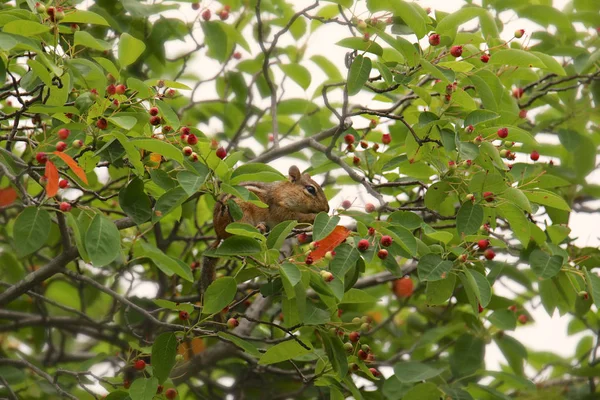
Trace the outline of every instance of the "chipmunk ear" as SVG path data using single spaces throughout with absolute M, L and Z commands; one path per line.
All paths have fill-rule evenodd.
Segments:
M 300 180 L 301 178 L 301 174 L 297 166 L 294 165 L 290 167 L 289 172 L 289 178 L 292 183 L 294 183 Z

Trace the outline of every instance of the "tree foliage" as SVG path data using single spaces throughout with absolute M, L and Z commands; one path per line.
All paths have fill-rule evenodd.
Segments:
M 397 0 L 338 0 L 301 6 L 279 0 L 232 0 L 225 3 L 98 1 L 86 8 L 66 2 L 46 4 L 17 0 L 16 5 L 4 4 L 0 10 L 1 135 L 0 144 L 0 396 L 11 398 L 95 398 L 145 400 L 178 394 L 179 398 L 234 398 L 477 399 L 590 399 L 598 396 L 599 249 L 581 246 L 569 226 L 571 213 L 595 213 L 600 187 L 592 178 L 600 139 L 600 70 L 599 5 L 594 0 L 574 0 L 562 11 L 546 0 L 484 0 L 482 6 L 470 4 L 452 13 L 424 9 L 416 2 Z M 208 249 L 213 241 L 212 207 L 222 193 L 263 205 L 240 182 L 281 180 L 280 165 L 294 162 L 309 166 L 307 172 L 322 182 L 329 200 L 339 193 L 365 193 L 368 205 L 350 196 L 330 202 L 333 212 L 318 214 L 313 227 L 286 220 L 264 235 L 254 227 L 236 222 L 227 228 L 233 236 L 216 249 Z M 540 303 L 548 314 L 560 313 L 571 334 L 586 332 L 571 357 L 528 349 L 513 335 L 520 325 L 532 323 L 531 306 Z M 348 51 L 344 60 L 308 52 L 317 45 L 312 36 L 327 25 L 346 34 L 336 45 Z M 206 251 L 219 258 L 218 276 L 201 299 L 198 294 L 199 262 Z M 500 371 L 486 370 L 486 350 L 494 343 L 505 357 Z M 505 32 L 509 14 L 538 25 L 538 31 Z M 166 50 L 180 42 L 191 44 L 189 51 L 173 56 Z M 232 217 L 239 219 L 241 210 L 230 203 Z M 196 65 L 216 65 L 214 75 Z

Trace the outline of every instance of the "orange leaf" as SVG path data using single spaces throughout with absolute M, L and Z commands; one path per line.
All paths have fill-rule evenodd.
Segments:
M 59 152 L 57 151 L 52 154 L 54 154 L 63 160 L 78 177 L 86 184 L 88 184 L 88 182 L 87 177 L 85 172 L 78 164 L 75 160 L 63 152 Z
M 185 360 L 189 360 L 193 356 L 205 350 L 205 345 L 202 338 L 196 337 L 190 341 L 179 344 L 177 349 L 177 353 L 183 355 Z
M 48 197 L 53 197 L 57 194 L 59 186 L 59 174 L 57 169 L 55 165 L 50 161 L 46 161 L 45 176 L 47 179 L 46 191 Z
M 314 261 L 317 261 L 324 257 L 327 252 L 333 250 L 343 242 L 349 236 L 351 231 L 347 228 L 338 224 L 334 229 L 327 237 L 323 239 L 318 242 L 319 244 L 318 248 L 311 252 L 310 255 Z
M 13 188 L 9 186 L 9 187 L 2 189 L 0 189 L 0 207 L 7 206 L 13 203 L 17 198 L 17 193 Z

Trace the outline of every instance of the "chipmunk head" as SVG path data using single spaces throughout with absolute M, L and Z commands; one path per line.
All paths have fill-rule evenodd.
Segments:
M 309 174 L 302 174 L 296 165 L 290 167 L 289 172 L 289 181 L 300 189 L 295 191 L 295 195 L 285 199 L 284 201 L 288 208 L 292 208 L 299 212 L 308 213 L 329 212 L 329 206 L 328 201 L 320 185 L 313 180 L 311 178 Z

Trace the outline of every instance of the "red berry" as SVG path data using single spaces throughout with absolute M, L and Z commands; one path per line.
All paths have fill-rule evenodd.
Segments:
M 187 156 L 191 156 L 193 152 L 193 149 L 191 147 L 187 146 L 185 146 L 182 150 L 183 154 Z
M 206 9 L 202 14 L 202 18 L 206 21 L 210 20 L 211 18 L 211 11 L 208 9 Z
M 357 166 L 360 165 L 361 160 L 360 159 L 359 157 L 355 156 L 353 158 L 353 164 Z
M 161 117 L 159 116 L 151 116 L 150 119 L 150 124 L 154 126 L 156 126 L 160 124 L 161 122 Z
M 396 296 L 400 298 L 406 298 L 411 296 L 414 290 L 414 284 L 412 280 L 407 276 L 393 281 L 393 291 Z
M 224 21 L 228 19 L 229 17 L 229 12 L 225 11 L 227 10 L 223 10 L 218 14 L 220 19 Z
M 108 123 L 106 119 L 105 118 L 101 118 L 96 121 L 96 125 L 99 129 L 103 130 L 107 129 L 108 125 Z
M 495 200 L 493 192 L 484 192 L 483 195 L 484 200 L 488 201 L 486 202 L 491 202 Z
M 35 157 L 37 162 L 40 164 L 44 164 L 46 163 L 48 159 L 46 153 L 42 152 L 38 152 Z
M 310 255 L 305 258 L 305 264 L 308 265 L 312 265 L 314 262 L 314 260 Z
M 391 245 L 393 240 L 390 236 L 386 235 L 385 235 L 383 236 L 382 236 L 380 241 L 381 245 L 387 247 Z
M 67 181 L 68 180 L 63 179 L 59 180 L 59 188 L 61 188 L 63 189 L 68 187 L 69 186 L 69 182 Z
M 377 369 L 373 368 L 369 368 L 369 370 L 374 377 L 379 377 L 381 374 Z
M 478 312 L 481 313 L 484 311 L 484 307 L 481 306 L 481 304 L 478 304 Z
M 180 131 L 181 135 L 189 135 L 191 132 L 190 128 L 186 126 L 182 127 L 181 127 L 179 131 Z
M 516 305 L 512 305 L 508 307 L 508 311 L 509 310 L 513 312 L 516 312 L 517 311 L 517 307 Z
M 221 147 L 219 147 L 216 151 L 216 155 L 218 158 L 223 159 L 227 156 L 227 152 L 225 148 Z
M 353 152 L 354 150 L 354 146 L 352 144 L 348 144 L 350 145 L 347 145 L 346 150 L 348 152 Z
M 368 230 L 368 235 L 370 236 L 374 236 L 375 232 L 375 229 L 371 227 L 369 227 Z
M 177 396 L 177 392 L 174 388 L 170 388 L 165 391 L 165 397 L 170 400 L 172 400 L 176 398 Z
M 528 318 L 527 315 L 523 314 L 522 314 L 518 316 L 518 319 L 519 323 L 524 324 L 528 322 Z
M 473 125 L 470 125 L 466 126 L 464 130 L 465 132 L 465 133 L 469 134 L 473 133 L 475 128 L 474 127 Z
M 523 29 L 519 29 L 515 31 L 514 35 L 516 38 L 520 38 L 524 36 L 525 30 Z
M 334 276 L 331 272 L 323 270 L 320 273 L 320 274 L 322 278 L 325 282 L 331 282 L 333 279 L 334 281 Z
M 149 114 L 152 116 L 157 116 L 159 113 L 159 109 L 156 107 L 151 107 L 149 110 Z
M 189 319 L 189 313 L 187 311 L 181 310 L 179 313 L 179 319 L 183 321 L 185 321 Z
M 352 203 L 348 200 L 344 200 L 342 203 L 342 208 L 347 209 L 345 210 L 349 209 L 352 205 Z
M 440 35 L 435 33 L 429 36 L 429 44 L 432 46 L 438 46 L 440 43 Z
M 456 168 L 456 164 L 455 161 L 450 160 L 448 163 L 449 170 L 450 169 L 452 169 Z
M 466 262 L 468 258 L 468 255 L 465 253 L 461 254 L 458 258 L 458 260 L 462 263 Z
M 56 145 L 56 151 L 60 152 L 64 151 L 67 147 L 67 144 L 65 142 L 61 141 L 58 141 Z
M 527 114 L 527 110 L 523 109 L 519 111 L 519 117 L 523 119 L 526 118 Z
M 239 323 L 238 319 L 234 318 L 229 318 L 226 323 L 228 329 L 233 329 L 239 325 Z
M 196 135 L 192 133 L 187 136 L 187 143 L 190 145 L 194 145 L 198 143 L 198 139 Z
M 120 95 L 121 95 L 125 94 L 126 90 L 126 86 L 124 84 L 120 84 L 116 86 L 116 93 Z
M 365 360 L 367 359 L 368 355 L 366 352 L 361 349 L 361 350 L 357 351 L 359 352 L 357 353 L 359 358 L 364 361 Z
M 240 60 L 242 58 L 242 54 L 239 52 L 234 52 L 233 54 L 233 58 L 237 60 Z
M 139 371 L 144 370 L 146 366 L 146 364 L 144 360 L 137 360 L 134 364 L 134 368 Z
M 114 95 L 116 92 L 116 86 L 113 84 L 109 84 L 111 85 L 107 86 L 106 91 L 109 95 Z
M 524 93 L 524 92 L 523 88 L 517 87 L 512 90 L 512 96 L 518 99 L 522 97 Z
M 361 141 L 360 144 L 361 148 L 366 149 L 368 148 L 368 143 L 365 141 Z
M 129 388 L 131 384 L 132 383 L 128 380 L 124 380 L 123 382 L 123 386 L 125 389 L 129 389 Z
M 298 242 L 302 244 L 307 242 L 308 240 L 308 235 L 305 233 L 301 233 L 297 235 Z
M 388 133 L 384 133 L 382 136 L 382 143 L 386 145 L 390 144 L 391 142 L 391 135 Z
M 490 243 L 488 239 L 482 239 L 478 241 L 478 246 L 480 250 L 484 250 L 488 248 Z
M 483 142 L 484 140 L 482 136 L 480 135 L 478 135 L 473 141 L 473 143 L 478 144 L 484 143 Z
M 68 212 L 70 211 L 72 207 L 70 203 L 66 202 L 61 202 L 59 206 L 60 210 L 63 212 Z
M 355 139 L 353 135 L 351 134 L 346 134 L 344 137 L 344 139 L 345 143 L 349 145 L 354 143 L 355 141 Z
M 378 252 L 377 256 L 382 260 L 386 259 L 388 256 L 388 250 L 384 249 L 380 249 Z
M 348 336 L 349 340 L 354 343 L 359 341 L 360 339 L 360 333 L 356 331 L 352 331 Z
M 62 128 L 58 131 L 58 134 L 59 138 L 64 140 L 67 139 L 70 134 L 70 132 L 68 129 Z
M 195 2 L 191 4 L 192 9 L 195 10 L 199 10 L 200 6 L 200 3 L 196 2 Z
M 367 213 L 371 213 L 375 211 L 376 210 L 375 206 L 371 203 L 367 203 L 365 206 L 365 210 Z
M 536 161 L 538 160 L 540 156 L 538 152 L 535 150 L 533 150 L 530 155 L 531 160 Z
M 503 139 L 507 137 L 509 132 L 507 128 L 501 128 L 497 131 L 497 135 L 501 138 Z
M 359 250 L 364 252 L 365 251 L 369 248 L 370 245 L 368 240 L 364 239 L 361 239 L 358 243 L 357 247 L 358 247 Z
M 161 394 L 163 392 L 164 388 L 164 386 L 162 385 L 158 385 L 157 388 L 156 394 Z
M 484 257 L 488 260 L 492 260 L 494 259 L 496 254 L 495 253 L 492 249 L 486 249 L 484 252 Z
M 488 63 L 488 62 L 490 58 L 491 57 L 487 54 L 483 54 L 480 58 L 480 60 L 484 63 Z
M 373 119 L 371 119 L 369 123 L 369 127 L 370 129 L 374 129 L 376 128 L 378 124 L 377 120 Z
M 193 270 L 194 270 L 200 267 L 200 262 L 198 261 L 194 261 L 190 264 L 190 268 Z
M 451 55 L 456 58 L 461 56 L 463 51 L 463 47 L 461 46 L 452 46 L 450 50 Z

